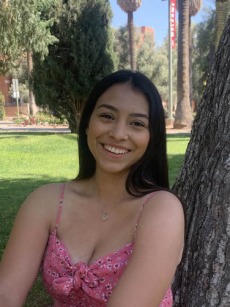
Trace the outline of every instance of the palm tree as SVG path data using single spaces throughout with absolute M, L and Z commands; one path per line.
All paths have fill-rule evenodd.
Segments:
M 191 17 L 196 15 L 199 11 L 201 8 L 203 0 L 190 0 L 189 3 L 189 33 L 190 37 L 189 48 L 189 68 L 190 86 L 190 105 L 192 106 L 193 95 L 192 94 L 193 90 L 192 89 L 192 54 L 193 42 L 192 38 L 193 38 L 192 34 L 191 23 Z
M 223 30 L 227 22 L 227 20 L 230 15 L 230 0 L 216 0 L 216 33 L 215 46 L 216 50 L 219 43 L 220 38 L 223 32 Z
M 128 21 L 129 39 L 129 43 L 130 57 L 131 69 L 134 70 L 136 69 L 135 50 L 134 39 L 134 33 L 133 16 L 133 12 L 135 11 L 141 6 L 142 2 L 141 0 L 117 0 L 117 3 L 121 8 L 123 10 L 127 13 L 128 17 Z
M 178 56 L 177 79 L 177 105 L 174 124 L 174 128 L 191 128 L 193 118 L 190 103 L 189 68 L 189 4 L 190 0 L 178 0 L 179 23 L 178 28 Z

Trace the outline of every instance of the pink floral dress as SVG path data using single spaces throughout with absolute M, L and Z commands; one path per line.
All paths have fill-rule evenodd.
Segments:
M 88 265 L 82 261 L 74 264 L 64 243 L 59 240 L 57 236 L 57 230 L 62 209 L 64 191 L 64 187 L 61 196 L 56 225 L 49 238 L 44 256 L 42 269 L 43 273 L 43 278 L 45 287 L 50 295 L 54 298 L 54 307 L 97 307 L 102 306 L 106 307 L 107 302 L 112 293 L 112 292 L 129 261 L 134 247 L 134 242 L 128 244 L 115 252 L 106 255 L 97 259 L 92 263 Z M 171 307 L 173 299 L 171 289 L 169 289 L 159 307 Z

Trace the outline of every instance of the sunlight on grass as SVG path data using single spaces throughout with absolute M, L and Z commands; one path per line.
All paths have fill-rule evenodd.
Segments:
M 76 176 L 78 167 L 77 152 L 77 141 L 76 136 L 64 135 L 45 135 L 33 134 L 33 136 L 28 134 L 10 135 L 5 135 L 0 139 L 1 145 L 0 161 L 1 165 L 1 171 L 4 175 L 5 178 L 14 178 L 18 176 L 21 178 L 34 178 L 38 176 L 46 176 L 55 178 L 55 182 L 58 178 L 63 179 L 69 179 Z

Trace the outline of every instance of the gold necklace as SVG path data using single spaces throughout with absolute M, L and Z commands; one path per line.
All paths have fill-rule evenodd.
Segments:
M 115 200 L 110 208 L 107 209 L 109 210 L 107 210 L 103 208 L 102 207 L 101 214 L 101 220 L 103 221 L 107 221 L 109 217 L 109 212 L 118 204 L 121 199 L 122 201 L 123 196 L 124 195 L 120 196 L 117 200 L 116 198 Z

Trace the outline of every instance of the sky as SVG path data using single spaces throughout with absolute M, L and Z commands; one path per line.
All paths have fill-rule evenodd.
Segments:
M 155 33 L 155 39 L 156 45 L 160 45 L 168 33 L 168 1 L 156 0 L 142 0 L 142 4 L 140 8 L 134 13 L 134 22 L 135 26 L 148 26 L 153 28 Z M 118 5 L 116 0 L 110 0 L 111 5 L 114 16 L 113 17 L 112 25 L 116 28 L 127 25 L 127 15 Z M 204 7 L 214 7 L 214 0 L 203 0 L 203 4 L 201 9 L 196 16 L 191 19 L 195 23 L 201 22 L 205 15 L 204 11 Z

